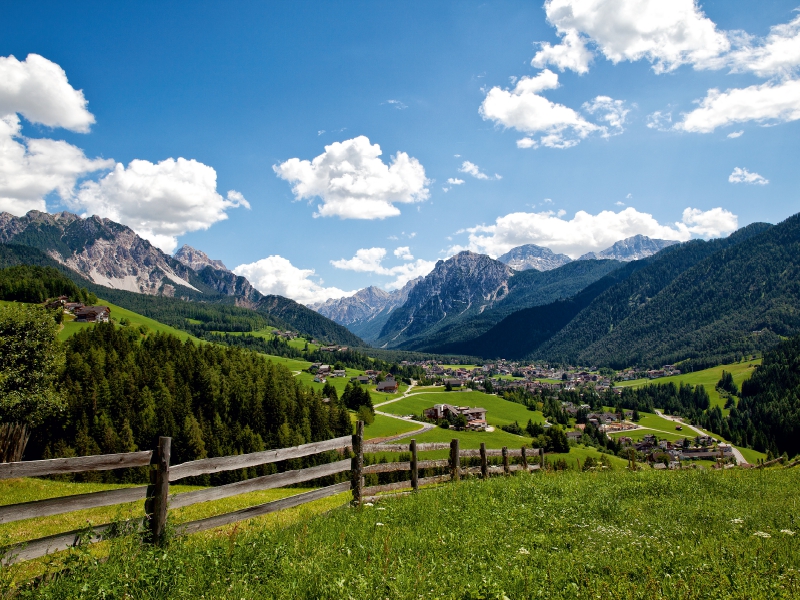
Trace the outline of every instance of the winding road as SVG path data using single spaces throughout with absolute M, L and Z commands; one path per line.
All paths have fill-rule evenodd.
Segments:
M 686 422 L 680 417 L 664 414 L 659 410 L 655 408 L 655 413 L 659 416 L 667 420 L 679 423 L 683 426 L 688 428 L 697 433 L 698 435 L 703 436 L 708 435 L 707 433 Z M 730 444 L 738 465 L 744 465 L 749 464 L 742 454 L 739 449 L 732 444 Z

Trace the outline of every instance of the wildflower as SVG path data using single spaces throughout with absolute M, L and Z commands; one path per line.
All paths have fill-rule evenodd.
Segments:
M 792 536 L 795 535 L 795 532 L 791 530 L 786 529 L 782 529 L 781 532 L 781 533 Z
M 735 518 L 730 521 L 730 522 L 734 524 L 739 524 L 743 523 L 743 519 L 739 518 Z
M 375 525 L 378 526 L 384 526 L 384 524 L 380 522 L 376 522 Z
M 374 504 L 370 502 L 366 502 L 365 504 L 364 502 L 364 506 L 372 507 Z
M 523 547 L 520 547 L 518 551 L 518 554 L 523 555 L 529 555 L 530 553 L 528 550 Z
M 753 536 L 760 537 L 765 539 L 767 538 L 771 538 L 771 535 L 768 533 L 760 531 L 758 531 L 753 534 Z
M 386 510 L 385 507 L 379 507 L 377 508 L 376 509 L 376 510 L 380 510 L 381 511 Z

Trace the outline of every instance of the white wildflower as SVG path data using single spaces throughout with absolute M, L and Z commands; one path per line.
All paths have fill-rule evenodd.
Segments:
M 366 502 L 365 504 L 364 502 L 364 506 L 366 506 L 370 507 L 374 506 L 374 504 L 370 502 Z
M 760 531 L 758 531 L 753 534 L 753 536 L 760 537 L 765 539 L 767 538 L 771 538 L 771 535 L 768 533 Z
M 795 535 L 795 532 L 791 530 L 786 529 L 782 529 L 781 532 L 781 533 L 792 536 Z
M 734 524 L 739 524 L 743 523 L 743 519 L 739 518 L 735 518 L 730 521 L 730 522 Z
M 523 555 L 529 555 L 530 553 L 528 550 L 523 547 L 520 547 L 519 551 L 518 549 L 518 554 Z
M 384 507 L 379 507 L 375 509 L 381 511 L 386 510 L 386 508 Z
M 379 526 L 384 526 L 384 524 L 380 522 L 376 522 L 376 524 L 374 525 Z

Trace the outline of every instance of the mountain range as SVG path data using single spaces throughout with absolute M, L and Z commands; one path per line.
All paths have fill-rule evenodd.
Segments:
M 228 271 L 221 262 L 212 260 L 204 253 L 185 246 L 172 258 L 127 227 L 111 220 L 94 216 L 85 219 L 68 212 L 54 214 L 32 211 L 21 217 L 0 212 L 0 244 L 5 246 L 0 267 L 24 262 L 46 266 L 58 266 L 81 286 L 97 286 L 96 296 L 155 318 L 156 313 L 163 317 L 165 302 L 155 299 L 166 298 L 210 305 L 230 305 L 238 308 L 238 318 L 247 320 L 247 310 L 271 317 L 269 323 L 294 328 L 300 332 L 327 342 L 356 346 L 364 345 L 363 341 L 343 326 L 300 304 L 282 296 L 260 294 L 247 279 Z M 152 297 L 153 301 L 145 301 L 144 297 Z

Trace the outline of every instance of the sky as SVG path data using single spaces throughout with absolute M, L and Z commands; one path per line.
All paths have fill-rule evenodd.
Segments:
M 800 0 L 570 0 L 459 2 L 380 2 L 4 3 L 0 20 L 0 210 L 20 216 L 31 210 L 96 214 L 126 224 L 168 254 L 187 243 L 249 278 L 258 289 L 310 303 L 346 295 L 372 284 L 391 291 L 430 271 L 437 261 L 466 249 L 495 256 L 529 242 L 575 257 L 637 234 L 677 240 L 723 236 L 754 221 L 778 222 L 797 212 L 800 186 Z

